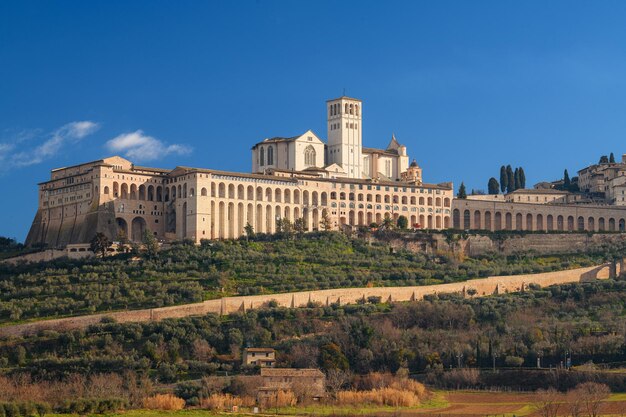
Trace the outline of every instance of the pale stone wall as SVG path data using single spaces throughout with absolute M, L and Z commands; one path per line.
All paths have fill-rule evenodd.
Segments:
M 334 303 L 347 304 L 354 303 L 372 296 L 381 298 L 383 302 L 394 301 L 419 301 L 426 295 L 441 293 L 459 293 L 466 294 L 471 289 L 475 290 L 477 296 L 483 296 L 522 291 L 530 284 L 536 284 L 543 287 L 558 284 L 606 279 L 615 274 L 610 263 L 598 266 L 538 274 L 531 274 L 512 276 L 498 276 L 455 283 L 425 286 L 364 288 L 345 288 L 314 291 L 250 296 L 230 297 L 191 304 L 151 309 L 119 312 L 50 320 L 18 325 L 0 327 L 0 337 L 17 336 L 36 333 L 43 330 L 66 330 L 76 328 L 82 328 L 98 323 L 105 317 L 113 318 L 118 322 L 140 322 L 209 314 L 227 314 L 262 307 L 274 300 L 279 306 L 293 308 L 305 306 L 310 302 L 325 305 Z

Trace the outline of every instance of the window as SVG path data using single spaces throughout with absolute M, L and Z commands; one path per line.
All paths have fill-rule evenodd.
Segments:
M 260 166 L 264 166 L 265 155 L 265 151 L 263 147 L 260 148 L 260 154 L 259 152 L 260 158 L 259 164 Z
M 316 152 L 312 145 L 308 145 L 310 146 L 307 146 L 304 152 L 305 166 L 309 167 L 311 166 L 315 166 L 316 164 Z
M 272 165 L 274 164 L 273 159 L 274 154 L 272 145 L 268 148 L 267 157 L 267 165 Z

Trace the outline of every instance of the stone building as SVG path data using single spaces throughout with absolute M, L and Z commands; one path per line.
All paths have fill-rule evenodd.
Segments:
M 69 244 L 89 242 L 97 232 L 102 232 L 112 240 L 123 238 L 139 242 L 147 232 L 162 240 L 190 240 L 236 238 L 244 234 L 244 227 L 249 223 L 257 233 L 274 233 L 279 219 L 295 220 L 303 218 L 306 231 L 318 230 L 323 217 L 327 216 L 332 229 L 382 222 L 387 217 L 395 220 L 404 215 L 411 226 L 432 229 L 449 228 L 453 187 L 451 183 L 427 184 L 422 181 L 422 171 L 415 161 L 409 166 L 405 148 L 393 137 L 387 149 L 361 148 L 361 104 L 359 100 L 342 97 L 328 102 L 329 138 L 327 145 L 311 131 L 292 138 L 271 138 L 256 144 L 252 149 L 252 174 L 180 166 L 173 169 L 150 168 L 136 165 L 124 158 L 117 156 L 64 168 L 54 169 L 49 180 L 39 184 L 39 206 L 26 241 L 27 245 L 40 244 L 55 248 L 64 247 Z
M 249 366 L 270 367 L 274 367 L 276 363 L 276 353 L 274 349 L 270 348 L 245 348 L 243 354 L 243 364 Z
M 263 386 L 259 388 L 258 394 L 261 401 L 272 396 L 277 390 L 292 391 L 299 395 L 301 390 L 307 397 L 315 399 L 323 398 L 325 394 L 325 375 L 318 369 L 273 368 L 261 368 L 261 375 Z

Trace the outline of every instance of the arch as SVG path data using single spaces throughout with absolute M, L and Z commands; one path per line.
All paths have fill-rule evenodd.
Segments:
M 516 222 L 515 228 L 519 231 L 522 230 L 523 226 L 522 221 L 523 223 L 523 217 L 521 213 L 517 213 L 516 216 L 515 222 Z
M 323 206 L 327 206 L 328 204 L 328 196 L 326 192 L 322 192 L 321 195 L 321 205 Z
M 311 194 L 311 202 L 313 206 L 318 206 L 319 200 L 319 195 L 317 191 L 313 191 Z
M 302 204 L 305 205 L 305 206 L 309 204 L 309 192 L 306 190 L 305 189 L 302 193 Z
M 300 204 L 300 191 L 298 190 L 294 190 L 293 193 L 293 200 L 294 204 Z M 296 219 L 295 214 L 294 216 L 294 222 Z
M 438 207 L 442 206 L 441 205 L 441 199 L 440 197 L 436 197 L 435 201 L 435 205 Z
M 157 186 L 156 191 L 156 201 L 158 202 L 162 202 L 163 200 L 163 187 L 161 186 Z
M 432 215 L 428 215 L 427 219 L 428 229 L 433 229 L 433 222 Z
M 305 148 L 304 153 L 304 162 L 306 167 L 316 166 L 316 152 L 313 146 L 309 145 Z
M 450 207 L 450 199 L 446 197 L 445 199 L 444 197 L 444 207 Z
M 411 205 L 416 205 L 416 197 L 413 196 L 409 198 L 411 199 L 409 200 Z
M 228 238 L 234 238 L 235 236 L 235 207 L 233 202 L 229 202 L 228 205 L 227 219 L 228 227 Z
M 284 203 L 291 203 L 291 193 L 290 189 L 285 189 L 284 194 Z
M 585 229 L 585 224 L 584 217 L 580 216 L 578 216 L 577 221 L 577 230 L 580 231 L 584 231 Z
M 256 200 L 261 201 L 263 201 L 263 188 L 259 186 L 256 189 Z
M 598 230 L 601 231 L 605 231 L 605 221 L 604 217 L 600 217 L 598 220 Z
M 226 224 L 225 220 L 226 214 L 226 206 L 224 202 L 220 200 L 218 207 L 219 207 L 218 216 L 218 228 L 219 238 L 222 239 L 226 238 Z
M 170 189 L 171 188 L 167 187 L 165 189 L 165 194 L 164 201 L 169 202 L 170 200 Z
M 178 185 L 177 190 L 177 194 L 179 198 L 183 198 L 185 197 L 182 192 L 181 185 Z
M 491 212 L 489 211 L 485 211 L 484 216 L 484 228 L 487 230 L 492 230 L 492 225 Z
M 119 198 L 119 186 L 118 182 L 113 182 L 113 197 L 117 198 L 118 196 Z
M 498 231 L 501 230 L 502 230 L 502 216 L 501 212 L 496 212 L 494 218 L 494 230 Z
M 254 187 L 250 185 L 251 186 L 248 186 L 246 190 L 246 194 L 247 200 L 254 200 Z M 249 219 L 248 217 L 248 221 L 249 223 Z M 252 223 L 251 224 L 252 226 Z
M 508 230 L 512 230 L 512 214 L 509 212 L 508 211 L 505 215 L 505 229 Z
M 390 196 L 388 195 L 384 195 L 384 203 L 389 204 L 390 202 Z
M 265 191 L 265 201 L 270 202 L 272 201 L 272 189 L 268 187 Z
M 470 219 L 471 221 L 470 211 L 466 209 L 465 211 L 464 209 L 463 220 L 463 224 L 462 228 L 465 229 L 470 229 L 471 227 Z
M 460 218 L 460 212 L 458 209 L 454 209 L 453 212 L 453 228 L 456 229 L 461 229 Z M 420 222 L 422 226 L 424 226 L 422 218 L 424 217 L 422 216 L 420 216 Z
M 240 200 L 244 200 L 245 198 L 245 191 L 244 186 L 240 184 L 237 188 L 237 198 Z
M 195 195 L 195 189 L 192 187 L 190 187 L 189 192 L 189 197 L 194 197 Z
M 139 200 L 145 201 L 146 199 L 146 188 L 143 184 L 139 186 L 138 197 Z
M 291 221 L 291 217 L 290 213 L 291 211 L 289 206 L 285 206 L 287 207 L 284 207 L 284 212 L 283 217 L 288 220 Z
M 204 186 L 201 190 L 201 196 L 207 196 L 207 190 Z
M 230 199 L 234 199 L 235 197 L 235 187 L 233 184 L 229 184 L 228 187 L 228 198 Z
M 450 219 L 449 216 L 444 216 L 444 228 L 446 228 L 446 230 L 449 226 Z
M 536 220 L 536 230 L 541 231 L 545 230 L 544 229 L 543 219 L 543 215 L 542 214 L 538 214 Z
M 121 186 L 120 197 L 123 199 L 128 199 L 128 185 L 125 183 L 124 182 Z
M 547 223 L 546 226 L 548 231 L 552 231 L 554 230 L 553 217 L 552 215 L 548 215 L 546 219 L 547 219 L 546 222 Z
M 409 227 L 411 228 L 415 228 L 417 223 L 417 216 L 415 215 L 411 215 L 409 219 Z
M 614 218 L 610 218 L 609 221 L 609 231 L 615 231 L 615 220 Z
M 626 228 L 626 221 L 624 219 L 620 219 L 619 222 L 619 230 L 620 232 L 624 232 Z
M 278 188 L 276 189 L 275 190 L 275 194 L 274 201 L 279 203 L 282 202 L 282 193 L 280 189 Z
M 137 200 L 138 195 L 137 188 L 136 184 L 131 184 L 130 189 L 130 199 L 135 200 Z M 172 197 L 175 198 L 175 195 Z
M 312 231 L 316 231 L 319 230 L 320 219 L 319 216 L 319 210 L 316 208 L 315 207 L 312 211 L 312 225 L 311 229 Z
M 359 116 L 359 105 L 357 104 L 355 104 L 355 115 L 358 116 Z
M 248 203 L 247 206 L 246 220 L 246 224 L 244 224 L 244 226 L 248 224 L 253 227 L 253 231 L 254 229 L 255 220 L 254 217 L 254 206 L 252 203 Z
M 147 189 L 147 200 L 150 201 L 154 201 L 155 199 L 154 191 L 154 187 L 153 185 L 149 185 Z
M 435 226 L 437 229 L 441 229 L 441 216 L 437 215 L 435 218 Z
M 257 204 L 256 214 L 256 218 L 255 231 L 258 233 L 262 233 L 264 232 L 263 223 L 263 207 L 261 204 Z
M 526 225 L 525 230 L 532 231 L 533 229 L 533 218 L 532 214 L 528 213 L 526 216 Z
M 118 217 L 116 220 L 117 230 L 117 234 L 116 238 L 122 240 L 124 240 L 128 238 L 128 225 L 125 219 Z
M 588 217 L 587 222 L 588 228 L 587 226 L 588 231 L 595 231 L 595 219 L 592 217 Z
M 110 194 L 109 193 L 109 188 L 110 187 L 106 186 L 105 185 L 103 193 L 106 195 Z
M 560 216 L 557 216 L 557 230 L 559 231 L 563 231 L 564 229 L 564 219 L 562 215 L 558 215 Z
M 225 198 L 226 196 L 226 185 L 223 183 L 219 183 L 218 188 L 218 197 L 221 198 Z
M 419 205 L 423 205 L 425 204 L 425 200 L 424 197 L 420 197 L 419 200 Z
M 265 229 L 266 233 L 271 234 L 269 233 L 274 233 L 275 229 L 274 230 L 275 222 L 272 213 L 272 206 L 268 204 L 265 208 Z
M 175 200 L 177 195 L 177 191 L 175 190 L 177 190 L 176 186 L 173 186 L 172 189 L 172 200 Z
M 264 166 L 265 164 L 265 151 L 264 147 L 261 147 L 259 151 L 259 164 L 260 166 Z
M 353 104 L 350 104 L 349 107 L 349 111 L 350 115 L 353 115 L 354 113 L 354 108 Z
M 187 198 L 188 195 L 187 190 L 187 183 L 183 184 L 183 187 L 182 198 Z
M 147 229 L 145 219 L 142 217 L 135 217 L 131 223 L 131 237 L 132 241 L 137 242 L 142 242 L 144 233 Z
M 433 201 L 432 197 L 428 197 L 427 201 L 427 205 L 430 206 L 432 206 L 433 202 Z
M 237 221 L 235 230 L 235 234 L 234 236 L 235 238 L 241 236 L 243 233 L 243 229 L 245 225 L 244 208 L 244 204 L 241 202 L 239 202 L 237 208 Z
M 573 231 L 574 229 L 574 217 L 572 216 L 568 216 L 567 221 L 567 230 L 569 231 Z
M 216 184 L 212 182 L 211 185 L 211 197 L 216 197 L 217 195 L 217 188 Z
M 475 210 L 474 213 L 474 222 L 473 229 L 481 229 L 481 213 L 479 210 Z
M 401 200 L 401 204 L 405 205 L 408 204 L 408 200 L 406 196 L 402 196 Z M 359 196 L 361 196 L 360 194 Z
M 273 146 L 269 146 L 267 152 L 267 165 L 273 165 L 274 163 L 274 148 Z

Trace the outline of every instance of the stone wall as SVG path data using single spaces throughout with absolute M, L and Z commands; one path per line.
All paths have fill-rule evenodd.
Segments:
M 462 250 L 466 256 L 478 256 L 493 252 L 505 255 L 520 253 L 531 251 L 543 255 L 570 253 L 580 253 L 602 251 L 604 247 L 622 243 L 626 241 L 626 234 L 618 233 L 528 233 L 524 234 L 508 233 L 487 235 L 471 234 L 465 235 L 459 232 L 460 239 L 452 241 L 443 233 L 421 234 L 410 234 L 391 240 L 390 245 L 397 249 L 401 248 L 415 252 L 424 252 L 433 253 L 439 250 L 444 251 L 455 251 Z
M 447 284 L 423 286 L 363 288 L 345 288 L 314 291 L 251 296 L 231 297 L 190 304 L 152 309 L 136 310 L 50 320 L 0 327 L 0 337 L 14 337 L 36 333 L 43 330 L 52 330 L 59 331 L 86 327 L 98 323 L 105 317 L 110 317 L 119 322 L 141 322 L 208 314 L 227 314 L 262 307 L 273 300 L 281 307 L 295 308 L 305 306 L 310 302 L 328 305 L 333 303 L 348 304 L 370 297 L 380 297 L 383 302 L 398 301 L 419 301 L 426 295 L 441 293 L 460 293 L 467 294 L 469 290 L 475 290 L 477 297 L 503 293 L 523 291 L 530 283 L 544 286 L 609 278 L 612 274 L 613 265 L 605 264 L 597 266 L 538 274 L 531 274 L 512 276 L 497 276 Z

